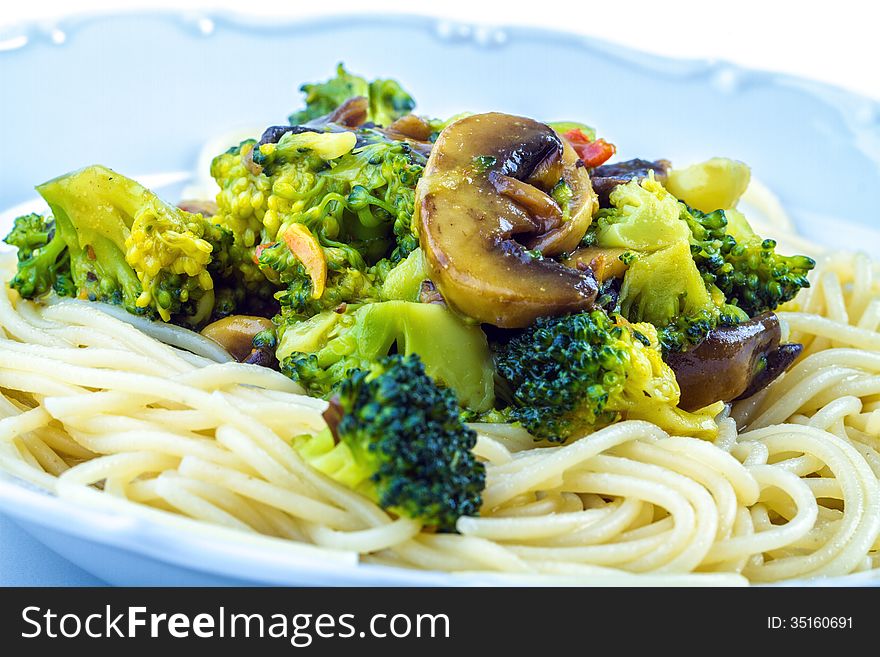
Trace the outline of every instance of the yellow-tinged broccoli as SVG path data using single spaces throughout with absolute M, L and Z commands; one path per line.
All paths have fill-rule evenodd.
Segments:
M 329 429 L 314 435 L 306 435 L 294 439 L 294 447 L 309 464 L 346 486 L 374 500 L 384 509 L 442 531 L 454 531 L 458 517 L 479 515 L 482 491 L 485 485 L 485 469 L 472 452 L 477 434 L 460 420 L 457 398 L 451 390 L 438 387 L 425 370 L 417 355 L 379 358 L 365 370 L 357 370 L 341 381 L 328 418 Z
M 711 406 L 693 414 L 677 408 L 680 392 L 674 373 L 662 360 L 654 327 L 646 323 L 631 324 L 621 319 L 614 323 L 602 310 L 595 311 L 540 319 L 532 326 L 517 333 L 509 342 L 496 345 L 495 361 L 497 373 L 503 382 L 498 388 L 499 396 L 508 406 L 488 418 L 519 422 L 536 437 L 553 442 L 563 442 L 573 435 L 591 431 L 621 419 L 647 419 L 674 434 L 710 437 L 718 430 L 713 419 L 724 405 Z
M 329 133 L 291 133 L 283 134 L 278 142 L 261 144 L 252 154 L 253 162 L 262 168 L 262 174 L 268 178 L 270 185 L 270 192 L 266 199 L 266 207 L 262 219 L 264 241 L 273 241 L 283 223 L 294 222 L 304 223 L 314 231 L 322 221 L 321 230 L 331 238 L 339 237 L 341 230 L 335 207 L 346 200 L 339 190 L 330 185 L 326 175 L 341 163 L 338 159 L 350 152 L 355 145 L 357 138 L 353 132 Z
M 493 367 L 486 337 L 479 326 L 467 324 L 442 305 L 401 301 L 388 301 L 348 307 L 345 312 L 325 311 L 306 320 L 282 325 L 279 329 L 279 341 L 276 354 L 284 373 L 298 381 L 314 396 L 329 396 L 352 370 L 368 370 L 371 364 L 395 350 L 402 355 L 419 354 L 428 374 L 440 384 L 454 390 L 463 404 L 477 411 L 488 410 L 494 399 Z
M 807 275 L 815 263 L 805 256 L 782 256 L 776 253 L 774 240 L 763 240 L 754 233 L 743 216 L 735 210 L 715 209 L 705 212 L 681 202 L 650 175 L 642 181 L 634 180 L 615 188 L 609 195 L 612 208 L 600 210 L 585 242 L 602 248 L 625 248 L 630 250 L 621 257 L 629 268 L 624 276 L 620 296 L 620 310 L 630 321 L 649 321 L 660 329 L 660 342 L 665 351 L 680 351 L 700 343 L 713 328 L 746 320 L 789 300 L 803 287 L 809 286 Z M 706 207 L 714 203 L 734 203 L 748 184 L 748 168 L 738 162 L 717 159 L 681 171 L 676 189 L 681 188 L 688 198 Z
M 173 295 L 177 295 L 177 302 L 184 305 L 191 298 L 198 298 L 198 309 L 192 318 L 192 324 L 200 324 L 210 317 L 214 302 L 213 280 L 207 268 L 212 260 L 213 245 L 204 238 L 206 223 L 200 215 L 193 215 L 159 203 L 152 203 L 144 206 L 135 216 L 125 243 L 125 260 L 135 271 L 143 289 L 136 302 L 138 308 L 155 307 L 162 320 L 168 322 L 175 307 Z M 167 289 L 167 282 L 173 276 L 180 280 L 179 291 Z
M 189 213 L 164 203 L 154 194 L 136 182 L 101 166 L 92 166 L 49 181 L 37 187 L 53 213 L 54 222 L 43 221 L 48 243 L 33 250 L 14 231 L 9 237 L 17 242 L 20 256 L 30 255 L 19 262 L 19 270 L 12 283 L 26 297 L 40 296 L 53 288 L 60 294 L 75 294 L 81 298 L 121 305 L 130 312 L 195 326 L 209 320 L 214 306 L 214 286 L 219 281 L 230 284 L 239 254 L 232 247 L 231 234 L 200 215 Z
M 717 433 L 715 418 L 724 409 L 724 403 L 720 401 L 693 412 L 685 411 L 678 407 L 680 400 L 680 389 L 673 370 L 663 361 L 656 328 L 648 322 L 630 323 L 620 316 L 615 316 L 615 324 L 622 329 L 620 339 L 629 344 L 629 364 L 625 383 L 619 392 L 610 396 L 605 409 L 618 413 L 621 418 L 632 420 L 639 419 L 651 422 L 661 427 L 670 434 L 712 439 Z
M 243 268 L 262 271 L 262 276 L 283 289 L 274 294 L 286 316 L 303 318 L 348 302 L 359 303 L 381 299 L 379 291 L 386 273 L 419 245 L 412 228 L 416 184 L 427 160 L 404 141 L 391 140 L 376 130 L 366 129 L 356 132 L 274 131 L 277 142 L 247 143 L 216 158 L 211 169 L 222 189 L 216 198 L 219 209 L 216 221 L 233 232 L 237 246 L 251 250 L 253 260 L 244 261 Z M 302 239 L 290 240 L 292 225 L 298 225 Z M 308 247 L 314 242 L 321 253 Z
M 252 247 L 262 240 L 263 218 L 268 208 L 268 200 L 271 189 L 271 182 L 252 161 L 252 152 L 256 144 L 256 140 L 248 140 L 216 157 L 212 162 L 210 173 L 220 187 L 216 200 L 219 210 L 215 220 L 231 231 L 235 236 L 238 243 L 245 247 Z
M 620 292 L 620 313 L 632 322 L 648 322 L 662 328 L 679 316 L 695 316 L 701 313 L 713 314 L 718 307 L 707 289 L 702 277 L 691 257 L 688 241 L 681 241 L 663 249 L 634 257 L 631 261 L 624 277 Z
M 688 227 L 680 218 L 681 209 L 679 201 L 672 195 L 655 179 L 652 171 L 646 179 L 634 180 L 616 187 L 609 196 L 612 208 L 600 210 L 590 230 L 590 239 L 594 244 L 604 247 L 620 247 L 639 252 L 655 251 L 677 243 L 687 242 L 689 235 Z

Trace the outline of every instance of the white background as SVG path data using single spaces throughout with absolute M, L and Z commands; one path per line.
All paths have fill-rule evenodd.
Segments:
M 506 0 L 446 0 L 442 2 L 391 0 L 333 0 L 326 2 L 291 0 L 262 0 L 248 3 L 238 0 L 136 0 L 122 4 L 117 0 L 30 0 L 4 2 L 0 17 L 0 35 L 19 20 L 53 20 L 63 15 L 111 11 L 155 9 L 195 11 L 206 10 L 261 16 L 306 17 L 336 13 L 392 12 L 428 14 L 471 23 L 526 25 L 565 29 L 663 55 L 691 58 L 719 58 L 750 67 L 791 73 L 832 83 L 880 99 L 880 2 L 876 0 L 694 0 Z

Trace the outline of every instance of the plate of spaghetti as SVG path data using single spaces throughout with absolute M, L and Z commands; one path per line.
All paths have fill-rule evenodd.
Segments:
M 710 65 L 659 62 L 567 37 L 413 21 L 363 19 L 269 28 L 204 17 L 196 22 L 155 16 L 127 29 L 129 18 L 96 20 L 71 27 L 75 49 L 103 35 L 118 48 L 117 73 L 138 50 L 126 42 L 175 31 L 179 52 L 230 65 L 223 76 L 197 80 L 185 60 L 175 74 L 196 101 L 172 126 L 137 109 L 138 128 L 112 133 L 123 119 L 76 118 L 100 136 L 89 146 L 70 135 L 63 155 L 24 167 L 38 196 L 18 188 L 22 171 L 6 181 L 0 302 L 0 507 L 48 545 L 106 580 L 123 583 L 732 585 L 782 583 L 880 583 L 880 269 L 872 259 L 880 243 L 857 199 L 878 182 L 876 104 L 805 83 Z M 269 74 L 246 72 L 228 51 L 263 39 L 277 57 L 334 43 L 347 63 Z M 784 119 L 789 132 L 772 133 L 779 120 L 756 109 L 770 95 L 798 113 Z M 222 98 L 250 74 L 251 103 L 236 99 L 225 122 Z M 560 64 L 543 78 L 532 58 L 543 49 Z M 361 53 L 381 33 L 394 45 L 382 56 Z M 180 124 L 202 114 L 207 118 L 177 144 Z M 31 66 L 58 55 L 31 44 Z M 418 64 L 394 57 L 403 44 L 419 53 Z M 12 141 L 35 133 L 24 115 Z M 3 65 L 24 76 L 28 59 Z M 590 84 L 572 81 L 577 69 L 589 72 Z

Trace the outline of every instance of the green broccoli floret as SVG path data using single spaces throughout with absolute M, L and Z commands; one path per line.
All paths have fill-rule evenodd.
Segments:
M 3 241 L 8 244 L 17 248 L 19 258 L 23 260 L 31 258 L 34 251 L 47 245 L 53 238 L 55 233 L 53 221 L 35 213 L 16 217 L 12 229 Z
M 359 133 L 360 145 L 350 154 L 340 159 L 337 166 L 326 174 L 333 181 L 344 186 L 348 191 L 346 198 L 347 209 L 358 217 L 359 224 L 364 227 L 391 226 L 394 238 L 394 248 L 388 257 L 395 264 L 409 255 L 419 245 L 418 238 L 413 231 L 412 220 L 415 204 L 415 187 L 423 173 L 426 162 L 425 156 L 414 150 L 406 142 L 390 140 L 374 130 L 364 130 Z
M 650 322 L 660 330 L 659 339 L 664 351 L 679 351 L 700 343 L 718 323 L 720 315 L 719 304 L 724 302 L 706 286 L 690 256 L 688 225 L 681 220 L 681 203 L 650 175 L 647 179 L 630 181 L 613 189 L 609 196 L 610 208 L 600 210 L 583 243 L 603 247 L 628 249 L 619 258 L 628 266 L 621 286 L 617 310 L 632 322 Z
M 802 287 L 808 287 L 807 274 L 816 264 L 806 256 L 782 256 L 776 253 L 774 240 L 763 240 L 754 233 L 743 216 L 735 210 L 717 210 L 707 213 L 687 206 L 671 194 L 652 176 L 618 186 L 610 194 L 611 208 L 600 210 L 585 240 L 592 245 L 630 249 L 631 263 L 624 277 L 620 298 L 620 312 L 631 321 L 648 321 L 661 329 L 660 340 L 665 351 L 680 351 L 700 343 L 715 326 L 741 322 L 792 299 Z
M 349 73 L 340 62 L 337 68 L 337 76 L 323 83 L 303 84 L 300 89 L 305 93 L 306 109 L 291 114 L 288 118 L 291 125 L 300 125 L 330 113 L 350 98 L 362 96 L 369 99 L 367 120 L 379 125 L 386 126 L 398 118 L 411 112 L 415 106 L 413 98 L 395 81 L 378 79 L 369 83 L 362 77 Z
M 278 282 L 282 287 L 275 295 L 285 322 L 297 321 L 328 310 L 333 310 L 346 303 L 362 303 L 380 300 L 381 272 L 377 267 L 367 267 L 358 251 L 347 244 L 340 242 L 335 246 L 320 247 L 327 265 L 327 277 L 324 290 L 320 297 L 314 297 L 312 280 L 304 265 L 293 255 L 284 242 L 277 242 L 261 248 L 258 258 L 259 266 L 269 280 Z
M 279 326 L 279 342 L 276 354 L 283 372 L 303 385 L 312 396 L 328 397 L 353 370 L 367 370 L 372 363 L 393 352 L 419 355 L 429 375 L 442 385 L 454 390 L 464 405 L 478 411 L 488 410 L 494 399 L 493 368 L 486 337 L 479 326 L 468 324 L 443 306 L 395 300 L 348 307 L 344 312 L 326 311 L 303 321 L 295 321 Z
M 305 95 L 306 108 L 291 114 L 288 118 L 291 125 L 300 125 L 314 119 L 330 113 L 347 100 L 357 96 L 369 96 L 369 86 L 364 78 L 349 73 L 345 69 L 343 63 L 338 63 L 336 77 L 321 83 L 306 83 L 299 88 Z
M 196 326 L 211 318 L 215 297 L 215 284 L 235 286 L 236 261 L 245 255 L 233 249 L 232 234 L 201 215 L 189 213 L 167 204 L 136 182 L 100 166 L 92 166 L 44 183 L 36 188 L 50 206 L 54 221 L 25 218 L 8 237 L 19 249 L 19 269 L 12 283 L 24 296 L 33 297 L 47 293 L 52 285 L 57 293 L 119 305 L 136 314 Z M 34 250 L 38 242 L 51 236 L 48 243 Z
M 397 119 L 412 112 L 415 107 L 415 102 L 411 95 L 403 89 L 397 81 L 392 79 L 378 79 L 370 82 L 368 95 L 369 103 L 368 120 L 378 125 L 387 127 Z
M 762 239 L 753 232 L 744 217 L 735 210 L 716 210 L 708 214 L 682 204 L 682 218 L 692 231 L 691 250 L 693 258 L 707 285 L 717 286 L 724 294 L 728 303 L 737 306 L 750 317 L 775 308 L 794 298 L 801 288 L 810 286 L 807 275 L 815 266 L 815 260 L 803 255 L 783 256 L 776 253 L 776 242 L 771 239 Z M 735 217 L 734 231 L 728 230 L 728 215 Z
M 281 135 L 277 143 L 269 142 L 257 146 L 250 140 L 214 159 L 211 172 L 222 189 L 216 198 L 219 211 L 213 220 L 233 232 L 235 247 L 251 255 L 236 259 L 252 297 L 274 296 L 285 311 L 304 318 L 343 303 L 375 301 L 385 273 L 419 246 L 412 227 L 416 185 L 424 169 L 426 158 L 405 142 L 392 140 L 375 130 L 367 129 L 354 132 L 292 132 Z M 301 223 L 318 242 L 327 273 L 326 284 L 317 296 L 310 271 L 284 246 L 281 236 L 289 225 Z
M 411 227 L 416 185 L 423 172 L 426 158 L 405 142 L 393 140 L 372 129 L 363 129 L 356 133 L 287 133 L 276 143 L 262 144 L 252 158 L 263 167 L 263 175 L 268 176 L 271 187 L 262 219 L 266 241 L 273 241 L 282 224 L 292 221 L 303 223 L 322 239 L 341 241 L 356 247 L 368 262 L 390 255 L 395 262 L 407 256 L 418 244 Z M 218 198 L 221 208 L 226 205 Z
M 216 157 L 211 164 L 210 173 L 220 188 L 216 200 L 218 206 L 217 221 L 233 233 L 236 242 L 245 247 L 252 247 L 260 242 L 263 226 L 263 218 L 268 207 L 268 199 L 271 189 L 271 181 L 252 161 L 253 150 L 256 144 L 256 140 L 247 140 Z
M 33 298 L 41 296 L 54 289 L 59 296 L 74 296 L 76 291 L 70 272 L 70 261 L 66 243 L 56 232 L 54 221 L 37 214 L 28 214 L 15 219 L 13 229 L 4 239 L 6 243 L 17 248 L 18 264 L 17 272 L 9 284 L 24 298 Z
M 711 436 L 718 430 L 713 418 L 724 405 L 714 405 L 691 414 L 678 408 L 680 391 L 673 372 L 662 360 L 655 327 L 648 323 L 631 324 L 620 318 L 615 322 L 601 310 L 556 317 L 538 319 L 534 325 L 521 331 L 505 344 L 496 345 L 495 361 L 497 373 L 503 382 L 498 388 L 498 395 L 509 405 L 499 416 L 520 423 L 537 438 L 553 442 L 563 442 L 574 434 L 599 428 L 622 418 L 649 420 L 676 435 Z
M 439 388 L 427 374 L 418 356 L 395 355 L 381 359 L 366 370 L 357 370 L 341 383 L 334 404 L 342 419 L 331 419 L 329 429 L 314 436 L 296 438 L 293 444 L 306 461 L 332 478 L 374 500 L 384 509 L 443 531 L 454 531 L 458 517 L 479 514 L 482 491 L 485 485 L 485 469 L 472 452 L 477 434 L 463 423 L 459 417 L 457 398 L 451 390 Z
M 254 142 L 247 142 L 215 159 L 211 169 L 222 189 L 217 198 L 219 212 L 214 220 L 234 233 L 236 247 L 252 254 L 252 258 L 239 258 L 243 277 L 257 287 L 262 278 L 283 289 L 274 294 L 285 313 L 305 318 L 343 303 L 376 301 L 386 273 L 416 249 L 419 243 L 412 226 L 416 186 L 427 160 L 405 142 L 389 139 L 377 131 L 368 129 L 357 132 L 305 132 L 284 134 L 277 143 L 264 143 L 254 150 Z M 305 228 L 320 248 L 320 267 L 328 272 L 322 289 L 314 281 L 315 263 L 303 263 L 284 245 L 284 234 L 293 223 Z
M 642 254 L 631 260 L 624 276 L 619 299 L 619 312 L 632 322 L 649 322 L 659 329 L 659 339 L 665 353 L 685 350 L 702 342 L 711 330 L 721 324 L 729 324 L 748 319 L 742 311 L 726 303 L 722 293 L 712 285 L 707 285 L 691 256 L 690 246 L 685 240 L 651 253 Z

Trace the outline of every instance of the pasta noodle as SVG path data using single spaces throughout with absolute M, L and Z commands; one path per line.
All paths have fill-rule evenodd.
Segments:
M 620 422 L 562 446 L 536 447 L 527 433 L 513 426 L 478 424 L 476 454 L 488 464 L 482 516 L 460 518 L 457 534 L 427 534 L 415 521 L 395 517 L 304 464 L 290 443 L 296 435 L 321 429 L 324 402 L 304 396 L 296 384 L 273 370 L 219 361 L 221 356 L 181 329 L 149 334 L 105 308 L 70 300 L 43 306 L 24 301 L 7 287 L 0 298 L 0 467 L 64 497 L 92 504 L 98 497 L 128 509 L 150 507 L 241 532 L 283 539 L 272 549 L 285 550 L 294 542 L 316 545 L 327 559 L 348 555 L 365 563 L 458 572 L 501 572 L 602 583 L 742 583 L 841 575 L 880 567 L 880 270 L 866 255 L 830 254 L 816 267 L 811 286 L 778 313 L 790 340 L 805 344 L 801 360 L 766 390 L 731 407 L 719 419 L 720 433 L 714 442 L 670 435 L 643 420 Z M 768 232 L 786 231 L 789 222 L 778 207 Z

